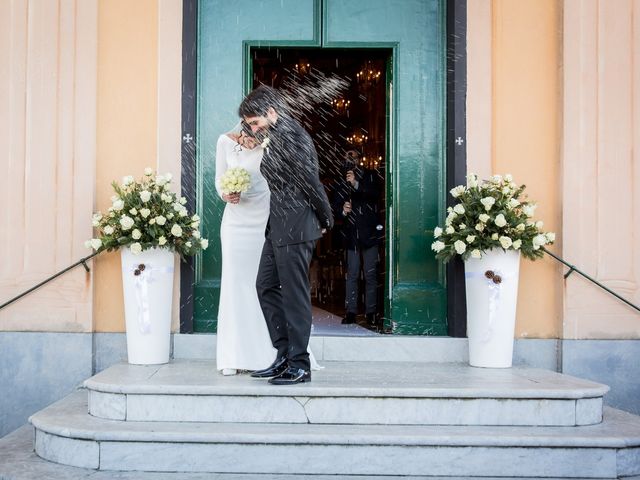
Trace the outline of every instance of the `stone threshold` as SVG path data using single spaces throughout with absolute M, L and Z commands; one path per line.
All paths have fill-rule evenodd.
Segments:
M 176 359 L 167 364 L 148 366 L 117 364 L 84 381 L 84 386 L 90 390 L 108 393 L 140 394 L 304 396 L 316 396 L 439 398 L 505 398 L 576 399 L 602 397 L 610 389 L 605 385 L 542 369 L 523 367 L 504 369 L 475 368 L 463 363 L 390 362 L 324 362 L 324 370 L 312 371 L 312 382 L 291 386 L 274 386 L 262 379 L 255 379 L 246 374 L 223 376 L 216 371 L 215 361 L 205 360 L 184 360 Z
M 568 426 L 597 424 L 602 421 L 603 396 L 607 390 L 606 386 L 549 371 L 522 367 L 509 369 L 477 369 L 464 364 L 442 364 L 398 362 L 326 362 L 324 369 L 313 373 L 313 382 L 290 386 L 272 386 L 264 379 L 255 379 L 246 374 L 231 376 L 220 376 L 213 361 L 178 361 L 166 365 L 142 366 L 123 364 L 113 366 L 86 381 L 89 401 L 89 413 L 100 418 L 131 421 L 257 423 L 284 423 L 394 425 L 495 425 Z

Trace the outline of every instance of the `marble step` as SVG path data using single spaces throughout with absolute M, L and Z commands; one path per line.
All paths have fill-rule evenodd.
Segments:
M 640 474 L 640 417 L 607 407 L 602 424 L 576 427 L 430 426 L 201 423 L 189 422 L 128 422 L 100 419 L 87 414 L 86 392 L 78 391 L 31 417 L 30 421 L 35 428 L 35 451 L 40 457 L 56 463 L 100 470 L 310 475 L 316 474 L 353 475 L 457 476 L 466 477 L 615 478 Z
M 608 390 L 607 386 L 545 370 L 522 367 L 507 369 L 481 369 L 462 364 L 391 362 L 324 362 L 324 370 L 312 372 L 312 382 L 290 386 L 273 386 L 263 379 L 253 379 L 248 374 L 225 377 L 216 372 L 214 361 L 177 360 L 169 364 L 157 366 L 115 365 L 84 382 L 89 394 L 89 412 L 94 416 L 107 419 L 133 421 L 324 424 L 403 425 L 463 425 L 574 426 L 596 424 L 602 421 L 603 397 Z
M 26 425 L 0 439 L 0 480 L 32 480 L 36 479 L 57 480 L 364 480 L 370 478 L 357 475 L 308 475 L 286 474 L 239 474 L 235 473 L 221 474 L 186 472 L 175 473 L 171 472 L 112 471 L 73 467 L 50 462 L 41 458 L 33 450 L 33 438 L 34 434 L 32 425 Z M 421 475 L 409 477 L 413 480 L 467 480 L 468 476 L 444 477 L 439 477 Z M 375 476 L 375 480 L 407 480 L 407 476 L 391 475 Z M 509 480 L 509 477 L 483 477 L 483 480 Z M 624 480 L 640 480 L 640 476 L 625 476 Z M 518 480 L 536 480 L 530 477 L 518 477 Z M 565 480 L 558 477 L 545 479 L 548 480 Z M 605 480 L 601 478 L 592 480 Z

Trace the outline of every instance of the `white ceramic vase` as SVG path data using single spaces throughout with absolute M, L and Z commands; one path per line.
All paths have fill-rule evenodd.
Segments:
M 469 362 L 471 366 L 493 368 L 507 368 L 512 366 L 519 270 L 520 252 L 512 250 L 494 249 L 483 254 L 481 259 L 468 258 L 465 262 L 465 275 L 467 318 L 467 332 L 469 347 Z
M 127 247 L 121 249 L 123 283 L 128 361 L 131 364 L 159 364 L 168 363 L 170 351 L 170 338 L 174 269 L 174 253 L 166 249 L 154 248 L 135 255 Z

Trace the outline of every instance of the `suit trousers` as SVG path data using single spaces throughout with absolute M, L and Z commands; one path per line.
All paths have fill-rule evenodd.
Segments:
M 312 321 L 312 316 L 309 277 L 309 268 L 316 240 L 281 246 L 274 245 L 268 237 L 264 244 L 256 282 L 258 297 L 267 325 L 273 347 L 277 349 L 278 357 L 286 356 L 291 367 L 310 370 L 308 347 Z
M 347 249 L 347 267 L 346 290 L 346 311 L 349 313 L 357 314 L 358 310 L 358 282 L 361 265 L 364 271 L 365 287 L 365 313 L 375 313 L 377 305 L 377 274 L 378 252 L 378 245 L 372 247 L 352 249 Z

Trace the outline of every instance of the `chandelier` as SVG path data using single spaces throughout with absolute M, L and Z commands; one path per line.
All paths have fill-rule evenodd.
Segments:
M 310 63 L 308 63 L 303 60 L 300 61 L 294 65 L 294 68 L 298 74 L 304 75 L 308 74 L 310 71 Z
M 367 61 L 365 64 L 357 74 L 357 81 L 366 85 L 372 84 L 377 82 L 381 75 L 381 71 L 374 67 L 373 63 L 371 61 Z
M 368 141 L 368 136 L 363 133 L 362 131 L 357 131 L 359 132 L 354 132 L 352 135 L 347 137 L 347 141 L 351 144 L 357 145 L 361 145 Z
M 337 99 L 333 99 L 331 102 L 332 108 L 338 112 L 338 113 L 343 114 L 347 112 L 350 106 L 350 100 L 347 100 L 343 98 L 339 98 Z
M 360 165 L 367 169 L 377 169 L 382 163 L 382 156 L 377 156 L 373 155 L 371 156 L 363 156 L 361 160 Z

